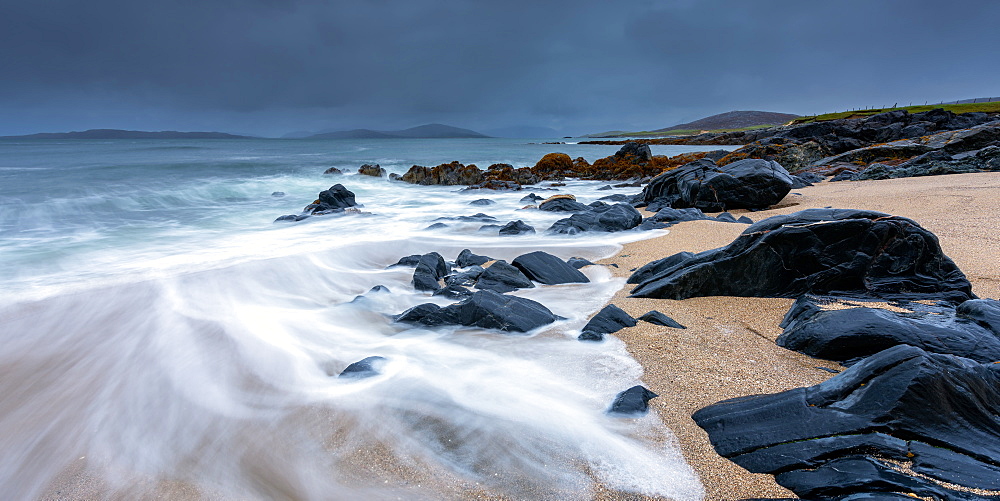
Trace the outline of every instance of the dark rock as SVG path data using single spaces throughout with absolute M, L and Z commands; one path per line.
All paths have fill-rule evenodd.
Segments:
M 807 183 L 818 183 L 823 181 L 824 177 L 820 175 L 813 172 L 806 171 L 797 173 L 794 177 L 799 179 Z
M 414 165 L 399 178 L 403 181 L 412 184 L 425 185 L 474 185 L 483 182 L 483 171 L 474 165 L 467 166 L 456 161 L 449 164 L 442 164 L 432 168 Z
M 547 231 L 548 233 L 561 234 L 575 234 L 585 231 L 595 231 L 612 232 L 623 231 L 637 227 L 642 223 L 642 216 L 635 208 L 628 204 L 621 203 L 597 208 L 588 207 L 588 211 L 575 214 L 568 218 L 556 221 Z
M 417 263 L 413 276 L 413 283 L 416 290 L 421 291 L 435 291 L 441 287 L 439 280 L 445 277 L 450 271 L 447 264 L 441 255 L 436 252 L 431 252 L 420 257 Z
M 633 163 L 646 163 L 652 160 L 652 154 L 648 144 L 636 142 L 626 142 L 614 155 L 615 158 L 621 160 L 629 161 Z
M 491 179 L 480 183 L 472 184 L 462 191 L 472 190 L 487 189 L 497 191 L 518 191 L 522 189 L 521 184 L 513 181 L 499 180 Z
M 496 203 L 495 201 L 488 199 L 478 199 L 470 202 L 469 201 L 469 205 L 480 206 L 484 206 L 495 205 Z
M 739 208 L 752 209 L 766 208 L 779 202 L 791 189 L 793 182 L 790 174 L 777 162 L 758 159 L 746 159 L 719 166 L 710 160 L 702 159 L 658 175 L 643 190 L 643 198 L 649 202 L 661 197 L 675 195 L 679 196 L 671 205 L 676 208 L 693 207 L 708 211 L 726 210 Z
M 435 221 L 448 221 L 471 222 L 486 222 L 490 223 L 497 222 L 496 218 L 483 213 L 477 213 L 470 216 L 461 215 L 463 216 L 444 216 L 436 218 Z
M 407 310 L 400 314 L 393 317 L 394 321 L 399 322 L 419 322 L 424 318 L 431 314 L 435 313 L 442 308 L 434 303 L 427 303 L 418 305 Z
M 539 210 L 554 212 L 578 212 L 590 210 L 590 207 L 573 199 L 567 198 L 553 198 L 547 200 L 539 205 Z
M 533 288 L 534 284 L 519 270 L 505 261 L 499 260 L 488 267 L 485 270 L 479 277 L 474 287 L 477 289 L 483 289 L 490 290 L 502 293 L 511 291 L 521 288 Z
M 476 231 L 487 233 L 497 234 L 499 229 L 501 229 L 501 226 L 497 224 L 486 224 L 488 225 L 483 225 Z
M 314 213 L 321 210 L 342 209 L 357 206 L 354 193 L 348 190 L 342 184 L 336 184 L 327 190 L 320 192 L 318 198 L 320 207 L 314 209 Z
M 778 474 L 776 481 L 804 498 L 886 490 L 936 496 L 940 499 L 967 499 L 950 490 L 930 491 L 945 488 L 920 478 L 892 475 L 874 458 L 887 457 L 911 462 L 923 475 L 965 487 L 995 489 L 1000 460 L 1000 365 L 982 364 L 957 356 L 927 353 L 912 346 L 900 345 L 875 354 L 821 384 L 770 395 L 758 395 L 722 401 L 695 412 L 693 418 L 708 434 L 715 451 L 752 472 Z
M 646 277 L 632 292 L 632 296 L 677 299 L 704 296 L 795 297 L 808 293 L 816 294 L 845 293 L 895 299 L 946 299 L 955 303 L 974 298 L 969 282 L 958 268 L 942 251 L 936 237 L 912 220 L 873 211 L 838 209 L 810 209 L 787 215 L 771 217 L 751 225 L 728 246 L 687 256 L 683 259 L 671 258 L 670 265 L 650 263 L 639 270 Z M 660 270 L 652 276 L 646 276 L 650 265 Z M 640 278 L 632 276 L 629 281 L 633 283 Z
M 284 221 L 292 222 L 296 222 L 301 221 L 310 217 L 309 215 L 303 214 L 297 215 L 286 215 L 276 218 L 274 222 L 286 222 Z
M 659 212 L 667 208 L 672 208 L 672 204 L 680 198 L 679 193 L 667 196 L 661 196 L 648 203 L 646 210 L 650 212 Z M 638 207 L 641 205 L 636 205 L 633 203 L 634 206 Z M 642 197 L 641 193 L 637 196 Z
M 726 150 L 713 150 L 708 152 L 707 152 L 703 158 L 706 158 L 716 162 L 720 160 L 730 154 L 730 151 Z
M 545 198 L 538 196 L 533 193 L 529 193 L 529 194 L 521 198 L 520 201 L 522 203 L 534 203 L 538 201 L 545 200 Z
M 797 299 L 781 324 L 785 331 L 775 341 L 780 346 L 815 357 L 842 362 L 856 360 L 901 344 L 916 346 L 928 352 L 952 354 L 981 362 L 1000 361 L 1000 324 L 988 327 L 958 315 L 957 309 L 946 305 L 931 305 L 915 302 L 893 303 L 893 310 L 881 308 L 880 303 L 856 299 L 823 298 L 805 295 Z M 1000 303 L 994 300 L 972 300 L 965 303 L 976 303 L 961 310 L 976 308 L 989 314 L 1000 316 Z
M 844 170 L 836 175 L 831 179 L 831 182 L 840 181 L 851 181 L 855 180 L 858 174 L 856 171 L 850 170 Z
M 386 294 L 391 293 L 391 290 L 387 287 L 383 285 L 376 285 L 369 290 L 367 294 Z
M 731 214 L 727 212 L 723 212 L 718 215 L 714 218 L 720 221 L 733 223 L 737 222 L 736 218 Z
M 447 275 L 444 279 L 445 284 L 448 285 L 473 286 L 475 283 L 485 270 L 483 267 L 477 265 L 469 267 L 464 271 Z
M 576 338 L 580 341 L 599 342 L 604 340 L 604 334 L 599 332 L 589 331 L 584 331 Z
M 531 300 L 514 296 L 508 296 L 489 290 L 482 290 L 475 293 L 470 297 L 458 303 L 441 308 L 431 305 L 421 305 L 410 309 L 397 317 L 397 321 L 415 322 L 430 326 L 451 325 L 458 325 L 511 332 L 526 332 L 555 321 L 557 317 L 543 305 Z M 419 313 L 410 313 L 419 308 L 423 308 Z
M 471 296 L 474 292 L 461 285 L 448 285 L 433 292 L 432 296 L 443 296 L 450 299 L 459 299 Z
M 447 228 L 450 226 L 446 224 L 438 222 L 439 223 L 434 223 L 423 229 L 428 230 L 434 230 Z
M 322 173 L 325 175 L 339 175 L 343 173 L 341 170 L 335 167 L 332 167 L 327 169 Z
M 588 321 L 588 323 L 583 327 L 582 331 L 588 331 L 606 334 L 617 332 L 623 328 L 636 326 L 636 319 L 627 314 L 626 312 L 613 304 L 609 304 Z
M 695 256 L 693 253 L 684 251 L 646 264 L 638 269 L 628 278 L 627 283 L 634 284 L 644 283 L 655 277 L 666 273 L 682 265 Z
M 402 266 L 415 267 L 420 261 L 422 255 L 410 255 L 399 259 L 395 264 L 388 266 L 391 267 L 398 266 Z
M 624 194 L 615 194 L 609 195 L 597 199 L 602 201 L 606 200 L 612 202 L 624 202 L 628 201 L 630 197 Z
M 382 169 L 379 164 L 363 164 L 359 169 L 357 174 L 362 175 L 376 177 L 386 177 L 386 171 L 383 167 Z
M 754 221 L 750 218 L 746 216 L 742 216 L 736 220 L 737 223 L 746 224 L 754 224 Z
M 668 227 L 683 221 L 706 220 L 714 219 L 704 214 L 700 209 L 694 208 L 677 209 L 665 207 L 659 210 L 655 215 L 648 218 L 651 222 L 666 223 Z
M 468 249 L 463 249 L 455 260 L 455 265 L 460 268 L 465 268 L 471 266 L 481 265 L 493 259 L 489 257 L 474 254 Z
M 668 316 L 656 310 L 653 310 L 641 316 L 637 319 L 656 325 L 680 329 L 686 329 L 686 327 Z
M 585 275 L 556 256 L 540 251 L 536 251 L 516 257 L 511 264 L 521 271 L 526 277 L 533 281 L 548 285 L 571 283 L 588 283 L 589 279 Z
M 613 189 L 611 185 L 606 185 L 602 187 L 597 189 L 597 191 L 604 191 L 611 190 Z
M 571 257 L 567 262 L 567 264 L 577 269 L 587 266 L 595 265 L 595 263 L 585 259 L 577 257 Z
M 499 235 L 511 235 L 534 234 L 536 229 L 520 220 L 509 222 L 505 225 L 499 228 Z
M 276 192 L 272 192 L 271 195 L 273 197 L 284 197 L 285 195 L 285 193 L 280 191 L 274 191 Z
M 339 374 L 339 378 L 354 378 L 358 379 L 375 376 L 380 374 L 380 369 L 386 361 L 385 357 L 377 356 L 371 356 L 350 364 Z
M 636 416 L 645 414 L 648 410 L 648 401 L 659 396 L 648 389 L 640 385 L 636 385 L 616 395 L 616 396 L 608 411 L 610 415 L 631 416 Z

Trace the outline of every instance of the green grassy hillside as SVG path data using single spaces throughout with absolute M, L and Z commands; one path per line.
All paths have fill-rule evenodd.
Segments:
M 929 111 L 933 109 L 942 108 L 957 114 L 973 112 L 979 112 L 1000 113 L 1000 101 L 995 102 L 977 103 L 955 104 L 924 105 L 890 108 L 848 111 L 810 116 L 803 116 L 792 121 L 793 124 L 798 124 L 819 121 L 826 121 L 847 118 L 858 118 L 895 110 L 905 110 L 911 113 L 915 113 Z

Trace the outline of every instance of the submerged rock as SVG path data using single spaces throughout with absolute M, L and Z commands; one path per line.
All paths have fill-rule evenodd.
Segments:
M 471 297 L 460 302 L 442 308 L 432 304 L 420 305 L 409 310 L 396 317 L 398 322 L 414 322 L 429 326 L 458 325 L 511 332 L 526 332 L 553 322 L 558 318 L 543 305 L 525 298 L 505 295 L 489 290 L 476 291 Z
M 359 168 L 358 173 L 360 175 L 375 177 L 386 177 L 386 171 L 383 167 L 382 169 L 379 164 L 364 164 Z
M 642 216 L 635 208 L 628 204 L 620 203 L 613 205 L 605 205 L 594 207 L 587 206 L 587 211 L 578 213 L 567 218 L 556 221 L 546 232 L 554 234 L 566 234 L 571 235 L 586 231 L 618 232 L 638 227 L 642 222 Z
M 470 202 L 469 201 L 469 205 L 480 206 L 484 206 L 495 205 L 496 203 L 495 201 L 488 199 L 478 199 Z
M 502 293 L 506 292 L 510 292 L 519 288 L 532 288 L 536 286 L 519 270 L 505 261 L 498 260 L 484 270 L 476 282 L 475 289 L 486 289 Z
M 617 394 L 615 398 L 607 412 L 612 415 L 625 416 L 639 416 L 648 413 L 648 401 L 659 396 L 641 385 L 637 385 Z
M 879 352 L 819 385 L 768 395 L 757 395 L 722 401 L 695 412 L 693 419 L 706 431 L 715 451 L 751 472 L 776 474 L 776 481 L 805 499 L 824 499 L 866 492 L 900 492 L 941 499 L 976 499 L 926 479 L 894 471 L 882 458 L 903 462 L 918 474 L 968 488 L 1000 490 L 1000 365 L 982 364 L 957 356 L 927 353 L 912 346 L 901 345 Z
M 529 279 L 547 285 L 552 285 L 570 283 L 588 283 L 589 279 L 585 275 L 556 256 L 540 251 L 536 251 L 531 253 L 520 255 L 510 263 L 518 269 Z
M 370 377 L 380 374 L 380 369 L 386 363 L 386 358 L 379 356 L 371 356 L 350 364 L 340 373 L 338 377 L 343 378 L 353 378 L 358 379 Z
M 703 296 L 796 297 L 806 293 L 864 295 L 892 299 L 943 299 L 958 302 L 974 298 L 969 282 L 961 271 L 942 251 L 936 237 L 912 220 L 873 211 L 834 209 L 809 209 L 788 215 L 771 217 L 751 225 L 728 246 L 695 254 L 677 255 L 647 264 L 628 280 L 634 284 L 640 274 L 643 279 L 632 292 L 633 297 L 680 299 Z
M 512 221 L 499 228 L 498 233 L 500 235 L 509 236 L 527 234 L 535 234 L 535 229 L 521 220 L 516 221 Z
M 573 267 L 573 268 L 580 269 L 584 267 L 589 266 L 595 265 L 596 264 L 584 258 L 576 257 L 572 257 L 567 260 L 567 264 Z

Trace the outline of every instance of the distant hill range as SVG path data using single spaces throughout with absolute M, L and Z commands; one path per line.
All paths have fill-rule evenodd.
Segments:
M 555 138 L 563 136 L 560 132 L 553 128 L 538 126 L 512 126 L 507 127 L 491 129 L 483 131 L 488 135 L 494 137 L 509 138 L 532 139 L 538 139 Z
M 614 131 L 603 133 L 586 135 L 589 137 L 612 137 L 650 135 L 662 135 L 670 133 L 683 134 L 695 134 L 705 130 L 734 129 L 753 127 L 782 125 L 800 116 L 799 115 L 782 113 L 759 111 L 731 111 L 700 119 L 692 122 L 684 123 L 650 131 L 634 132 Z
M 311 139 L 382 139 L 415 138 L 483 138 L 490 137 L 475 131 L 441 124 L 428 124 L 402 130 L 392 131 L 381 131 L 366 129 L 358 129 L 342 131 L 334 131 L 302 136 L 301 133 L 294 133 L 285 137 L 295 137 Z
M 241 139 L 254 138 L 250 136 L 244 136 L 218 132 L 193 132 L 161 131 L 157 132 L 110 129 L 90 129 L 92 130 L 57 133 L 40 133 L 16 136 L 2 136 L 2 138 L 33 139 L 96 139 L 100 140 L 111 139 Z

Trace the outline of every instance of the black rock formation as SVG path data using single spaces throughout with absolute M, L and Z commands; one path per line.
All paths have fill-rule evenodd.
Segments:
M 557 317 L 542 304 L 528 299 L 505 295 L 489 290 L 476 291 L 470 298 L 443 308 L 433 304 L 423 304 L 410 309 L 395 318 L 397 322 L 414 322 L 429 326 L 458 325 L 511 332 L 526 332 L 555 321 Z
M 529 193 L 529 194 L 521 198 L 520 201 L 522 203 L 534 203 L 538 201 L 545 200 L 545 198 L 537 195 L 533 193 Z
M 946 304 L 930 305 L 917 302 L 892 303 L 892 309 L 881 308 L 878 303 L 855 299 L 827 298 L 805 295 L 798 299 L 786 315 L 781 325 L 785 331 L 775 340 L 779 346 L 823 359 L 847 362 L 866 357 L 891 347 L 903 344 L 918 347 L 928 352 L 951 354 L 982 362 L 1000 362 L 1000 322 L 979 322 L 975 318 L 1000 317 L 1000 302 L 990 299 L 967 300 L 956 308 Z
M 589 279 L 577 269 L 571 266 L 561 259 L 551 254 L 541 251 L 537 251 L 519 256 L 510 263 L 518 269 L 528 278 L 533 281 L 548 285 L 571 283 L 588 283 Z
M 479 277 L 475 284 L 475 288 L 495 291 L 500 293 L 509 292 L 521 288 L 533 288 L 534 284 L 518 269 L 503 260 L 498 260 L 488 267 Z
M 380 369 L 386 361 L 385 357 L 377 356 L 370 356 L 358 361 L 350 364 L 340 373 L 338 377 L 343 378 L 354 378 L 359 379 L 374 376 L 380 374 Z
M 809 209 L 788 215 L 771 217 L 750 226 L 728 246 L 691 255 L 675 256 L 650 263 L 639 269 L 628 282 L 642 281 L 632 292 L 632 296 L 675 299 L 704 296 L 795 297 L 806 294 L 866 295 L 890 299 L 945 299 L 956 303 L 974 298 L 968 279 L 942 251 L 936 237 L 912 220 L 873 211 L 838 209 Z
M 639 384 L 617 394 L 615 398 L 607 412 L 612 415 L 623 416 L 639 416 L 645 414 L 648 410 L 648 401 L 658 396 L 658 395 Z
M 552 212 L 578 212 L 590 210 L 590 207 L 573 199 L 567 198 L 557 198 L 548 200 L 539 205 L 540 210 Z
M 435 291 L 441 287 L 439 280 L 445 277 L 450 272 L 449 267 L 442 256 L 436 252 L 431 252 L 420 257 L 417 263 L 413 276 L 413 283 L 416 290 L 423 291 Z
M 536 229 L 520 220 L 508 222 L 498 230 L 499 235 L 503 235 L 508 236 L 526 234 L 534 234 Z
M 697 411 L 692 418 L 706 431 L 716 452 L 752 472 L 776 474 L 776 481 L 805 499 L 837 499 L 856 492 L 899 492 L 940 499 L 982 499 L 891 468 L 882 458 L 903 462 L 920 475 L 969 488 L 1000 490 L 1000 364 L 982 364 L 957 356 L 927 353 L 912 346 L 900 345 L 875 354 L 821 384 L 770 395 L 756 395 L 723 401 Z
M 642 216 L 634 207 L 625 203 L 620 203 L 613 205 L 603 205 L 595 207 L 585 206 L 588 210 L 573 215 L 568 218 L 556 221 L 546 232 L 555 234 L 567 234 L 571 235 L 586 231 L 616 232 L 623 231 L 638 227 L 642 222 Z
M 473 254 L 470 249 L 463 249 L 455 260 L 455 267 L 464 268 L 471 266 L 481 265 L 491 260 L 490 257 Z
M 668 316 L 656 310 L 653 310 L 641 316 L 636 319 L 657 325 L 673 328 L 682 329 L 686 329 L 686 327 Z
M 596 264 L 585 259 L 578 257 L 572 257 L 567 260 L 567 264 L 573 267 L 573 268 L 580 269 L 586 266 L 591 266 Z
M 583 327 L 582 331 L 586 331 L 604 334 L 613 333 L 627 327 L 632 327 L 637 324 L 636 320 L 623 310 L 610 303 L 589 320 L 587 324 Z
M 652 160 L 652 154 L 648 144 L 636 142 L 626 142 L 614 155 L 614 157 L 619 160 L 634 163 L 644 164 Z
M 746 159 L 719 166 L 710 160 L 704 158 L 657 175 L 643 190 L 643 197 L 646 202 L 652 202 L 661 197 L 672 199 L 671 206 L 677 208 L 695 207 L 705 211 L 720 211 L 734 209 L 763 209 L 775 204 L 788 194 L 794 181 L 789 173 L 777 162 L 759 159 Z
M 354 193 L 348 190 L 342 184 L 336 184 L 330 188 L 319 193 L 317 207 L 313 208 L 314 213 L 318 212 L 341 209 L 357 206 Z

